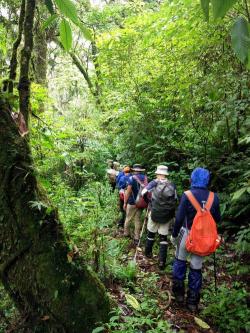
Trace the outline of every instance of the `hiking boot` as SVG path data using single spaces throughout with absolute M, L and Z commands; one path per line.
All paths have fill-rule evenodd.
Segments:
M 167 244 L 164 244 L 160 243 L 159 254 L 159 268 L 160 270 L 164 270 L 166 266 L 167 249 Z
M 191 304 L 187 303 L 187 308 L 190 312 L 194 313 L 198 311 L 198 305 Z
M 152 250 L 154 242 L 154 240 L 150 239 L 147 238 L 145 248 L 145 256 L 148 258 L 152 258 Z
M 124 222 L 123 221 L 119 221 L 117 224 L 117 227 L 120 228 L 124 228 Z
M 184 281 L 175 279 L 173 281 L 172 291 L 175 298 L 175 301 L 178 303 L 184 303 L 184 298 L 185 292 Z
M 187 307 L 189 311 L 193 312 L 197 312 L 198 310 L 198 306 L 200 298 L 200 294 L 199 293 L 194 291 L 190 289 L 189 289 L 187 293 Z

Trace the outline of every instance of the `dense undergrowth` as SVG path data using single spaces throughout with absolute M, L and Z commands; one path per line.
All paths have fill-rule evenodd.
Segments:
M 233 19 L 239 14 L 244 15 L 243 7 L 238 3 L 223 20 L 207 23 L 203 19 L 199 1 L 166 1 L 160 5 L 158 1 L 120 3 L 112 2 L 102 8 L 91 8 L 82 0 L 78 0 L 77 8 L 94 33 L 95 39 L 91 46 L 74 32 L 74 52 L 82 62 L 96 91 L 93 93 L 70 57 L 53 44 L 58 28 L 56 24 L 52 27 L 52 39 L 48 44 L 48 89 L 37 82 L 35 70 L 32 65 L 31 122 L 30 139 L 37 177 L 54 206 L 58 206 L 59 214 L 72 247 L 72 254 L 77 249 L 75 255 L 82 255 L 85 261 L 98 275 L 104 283 L 113 300 L 113 309 L 109 323 L 99 323 L 93 332 L 136 332 L 200 332 L 241 333 L 250 332 L 249 315 L 249 258 L 250 254 L 249 201 L 250 194 L 249 171 L 250 160 L 249 135 L 250 79 L 249 70 L 240 63 L 231 49 L 229 31 Z M 204 286 L 199 317 L 211 326 L 210 330 L 201 327 L 185 309 L 177 307 L 171 297 L 171 266 L 175 250 L 169 246 L 168 265 L 163 275 L 158 272 L 156 256 L 151 262 L 146 260 L 140 250 L 136 264 L 133 260 L 134 250 L 129 240 L 124 238 L 116 226 L 119 215 L 117 192 L 112 192 L 106 178 L 106 162 L 109 158 L 118 160 L 123 164 L 142 163 L 146 168 L 149 178 L 153 180 L 155 167 L 159 164 L 168 164 L 171 179 L 176 184 L 179 195 L 189 187 L 189 175 L 196 166 L 207 167 L 211 172 L 210 188 L 219 194 L 222 219 L 219 230 L 225 240 L 217 253 L 217 277 L 218 291 L 214 290 L 214 269 L 212 256 L 206 259 L 204 271 Z M 17 332 L 25 318 L 21 318 L 1 285 L 0 290 L 0 332 Z M 8 62 L 17 27 L 0 21 L 1 36 L 9 36 L 0 40 L 0 70 L 3 77 L 8 75 Z M 17 1 L 1 1 L 0 8 L 8 8 L 11 18 L 17 21 Z M 18 92 L 15 85 L 14 94 L 9 101 L 16 112 Z M 98 53 L 93 53 L 93 46 L 97 48 Z M 145 234 L 142 240 L 142 250 L 145 239 Z M 40 206 L 41 202 L 31 203 Z

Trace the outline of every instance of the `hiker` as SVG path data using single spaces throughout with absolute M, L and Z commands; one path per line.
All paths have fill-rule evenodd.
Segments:
M 217 194 L 211 192 L 207 189 L 210 177 L 208 170 L 199 167 L 194 170 L 191 175 L 191 190 L 183 193 L 177 212 L 175 222 L 171 238 L 171 242 L 176 246 L 175 259 L 173 265 L 173 285 L 172 290 L 176 300 L 179 304 L 184 302 L 185 288 L 184 283 L 187 267 L 187 257 L 190 253 L 190 265 L 188 279 L 187 308 L 192 312 L 197 311 L 200 298 L 200 292 L 202 285 L 202 268 L 203 256 L 188 252 L 186 248 L 186 240 L 190 232 L 196 214 L 196 210 L 190 201 L 190 191 L 198 203 L 200 208 L 204 207 L 204 211 L 210 210 L 212 217 L 216 223 L 220 222 L 219 200 Z M 204 206 L 207 205 L 208 207 L 208 200 L 211 208 Z M 213 199 L 212 200 L 208 199 L 210 195 Z M 201 240 L 198 245 L 202 245 Z
M 113 160 L 107 160 L 108 167 L 107 172 L 108 179 L 110 184 L 113 191 L 115 191 L 116 185 L 116 178 L 118 174 L 118 171 L 117 171 L 120 165 L 118 162 L 114 162 Z
M 124 168 L 124 166 L 122 169 L 122 166 L 118 172 L 117 176 L 116 177 L 116 189 L 117 187 L 119 191 L 119 182 L 121 178 L 125 175 Z
M 130 168 L 129 166 L 125 166 L 123 169 L 123 175 L 121 175 L 118 181 L 117 185 L 119 192 L 119 205 L 122 216 L 118 223 L 118 227 L 124 227 L 124 225 L 126 217 L 126 212 L 123 207 L 124 205 L 124 194 L 128 184 L 129 177 L 131 176 L 130 172 Z
M 133 176 L 129 177 L 127 189 L 125 192 L 124 201 L 124 205 L 123 207 L 126 212 L 126 217 L 124 227 L 124 236 L 128 237 L 130 235 L 129 230 L 130 224 L 133 219 L 135 223 L 134 226 L 134 245 L 137 246 L 139 242 L 141 225 L 141 215 L 143 209 L 141 205 L 141 198 L 142 200 L 141 193 L 142 188 L 146 186 L 148 182 L 147 181 L 147 177 L 148 176 L 144 175 L 145 169 L 139 164 L 134 164 L 132 168 Z
M 167 177 L 169 174 L 168 167 L 163 165 L 159 165 L 155 171 L 156 179 L 150 182 L 142 191 L 142 195 L 144 195 L 148 192 L 151 192 L 152 196 L 151 207 L 148 219 L 147 230 L 147 236 L 145 248 L 145 253 L 146 257 L 151 258 L 153 246 L 157 232 L 158 232 L 159 236 L 160 243 L 159 252 L 159 266 L 160 270 L 164 270 L 166 265 L 167 249 L 168 245 L 167 240 L 167 236 L 169 232 L 169 226 L 175 214 L 176 203 L 177 199 L 177 195 L 175 185 L 168 180 Z

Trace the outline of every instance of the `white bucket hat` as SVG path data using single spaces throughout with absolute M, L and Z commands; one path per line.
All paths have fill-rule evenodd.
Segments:
M 156 169 L 155 174 L 164 175 L 169 175 L 168 171 L 168 167 L 163 165 L 159 165 L 158 167 L 157 165 L 157 171 Z

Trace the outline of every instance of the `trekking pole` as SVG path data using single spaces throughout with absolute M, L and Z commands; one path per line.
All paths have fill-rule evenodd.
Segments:
M 148 214 L 149 212 L 148 207 L 146 213 L 144 220 L 142 228 L 140 235 L 140 237 L 138 243 L 136 247 L 135 255 L 134 256 L 133 261 L 136 262 L 136 260 L 138 249 L 140 245 L 141 238 L 144 232 L 145 227 L 147 219 L 148 219 Z
M 214 257 L 213 255 L 214 263 L 214 282 L 215 292 L 217 295 L 217 278 L 216 263 L 216 256 L 214 251 Z

